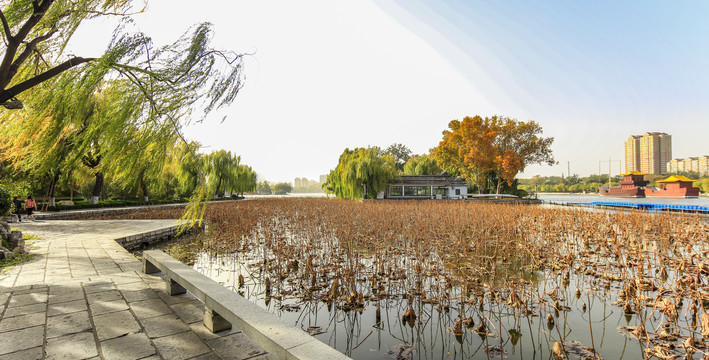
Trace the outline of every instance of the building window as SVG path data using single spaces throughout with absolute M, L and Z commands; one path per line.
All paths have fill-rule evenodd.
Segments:
M 430 196 L 431 194 L 431 187 L 429 186 L 404 186 L 404 195 L 407 196 Z
M 418 186 L 418 195 L 421 196 L 431 196 L 431 187 L 429 186 Z
M 461 195 L 461 190 L 459 189 L 455 189 L 455 195 Z
M 440 195 L 444 196 L 445 194 L 445 187 L 438 187 L 433 189 L 433 195 Z
M 389 191 L 389 196 L 402 196 L 403 194 L 402 190 L 402 186 L 390 186 Z

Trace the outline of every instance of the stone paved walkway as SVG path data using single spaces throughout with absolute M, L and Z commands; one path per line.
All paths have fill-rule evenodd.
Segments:
M 165 282 L 159 277 L 143 274 L 141 262 L 115 242 L 116 238 L 157 230 L 174 225 L 173 220 L 90 221 L 66 220 L 13 223 L 12 226 L 42 238 L 29 243 L 30 252 L 38 255 L 32 260 L 0 273 L 0 360 L 9 359 L 250 359 L 264 360 L 273 358 L 236 328 L 212 335 L 202 324 L 204 305 L 190 295 L 169 296 L 165 291 Z

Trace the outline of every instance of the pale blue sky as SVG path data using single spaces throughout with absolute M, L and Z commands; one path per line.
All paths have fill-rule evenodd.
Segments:
M 709 68 L 706 63 L 709 56 L 709 3 L 698 1 L 663 2 L 657 1 L 542 1 L 402 1 L 377 1 L 389 14 L 425 40 L 465 74 L 478 91 L 484 94 L 500 113 L 524 120 L 533 119 L 543 124 L 546 134 L 555 137 L 555 157 L 563 163 L 554 168 L 530 167 L 524 175 L 566 171 L 566 161 L 571 161 L 571 171 L 584 175 L 598 170 L 598 161 L 610 156 L 620 160 L 623 155 L 623 142 L 629 135 L 652 131 L 663 131 L 673 135 L 673 156 L 681 157 L 709 154 L 709 142 L 705 139 L 709 132 Z
M 151 0 L 147 12 L 136 17 L 136 28 L 154 36 L 159 44 L 175 39 L 190 25 L 204 20 L 215 24 L 217 46 L 243 52 L 256 51 L 247 61 L 246 87 L 233 105 L 206 123 L 186 130 L 188 136 L 208 146 L 205 151 L 223 148 L 242 155 L 242 159 L 269 181 L 292 181 L 296 177 L 315 179 L 335 166 L 340 153 L 346 147 L 403 143 L 419 154 L 437 145 L 448 122 L 469 115 L 504 115 L 524 120 L 534 119 L 542 125 L 545 136 L 555 136 L 554 154 L 560 166 L 530 166 L 523 176 L 562 174 L 571 161 L 571 172 L 586 175 L 597 172 L 599 160 L 622 159 L 624 141 L 629 135 L 660 130 L 672 134 L 674 158 L 709 154 L 709 98 L 709 53 L 709 2 L 527 1 L 347 1 L 343 0 L 271 1 L 201 1 L 199 7 L 190 1 Z M 79 55 L 105 48 L 112 24 L 106 21 L 89 25 L 72 44 Z M 223 125 L 217 120 L 229 116 Z

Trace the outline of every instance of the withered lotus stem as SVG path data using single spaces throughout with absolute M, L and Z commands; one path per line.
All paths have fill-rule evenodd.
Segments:
M 462 322 L 463 321 L 459 318 L 456 322 L 454 326 L 453 333 L 458 336 L 463 335 Z
M 402 316 L 403 320 L 415 320 L 416 318 L 416 314 L 412 307 L 408 309 Z

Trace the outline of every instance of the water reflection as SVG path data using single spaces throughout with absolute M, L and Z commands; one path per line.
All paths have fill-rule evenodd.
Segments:
M 634 359 L 645 358 L 645 343 L 629 332 L 642 325 L 651 331 L 663 323 L 663 315 L 651 307 L 638 308 L 638 316 L 626 316 L 621 306 L 612 305 L 622 290 L 619 284 L 602 283 L 597 277 L 571 274 L 566 276 L 547 272 L 531 272 L 525 286 L 535 289 L 525 294 L 545 294 L 544 298 L 515 307 L 510 302 L 511 296 L 503 291 L 486 288 L 482 297 L 464 296 L 462 301 L 452 301 L 448 304 L 431 303 L 420 297 L 398 298 L 384 298 L 366 301 L 362 308 L 355 310 L 342 309 L 337 299 L 329 303 L 298 300 L 300 290 L 297 284 L 273 290 L 274 296 L 265 296 L 265 273 L 250 271 L 249 258 L 241 254 L 213 255 L 202 253 L 194 265 L 196 269 L 281 317 L 285 321 L 311 333 L 320 340 L 356 359 L 482 359 L 495 358 L 550 359 L 554 341 L 561 339 L 568 349 L 588 358 L 593 355 L 587 348 L 596 348 L 603 358 Z M 689 314 L 689 303 L 677 309 L 688 325 L 696 324 L 696 316 Z M 460 336 L 454 334 L 453 330 L 458 319 L 469 319 Z M 415 320 L 406 321 L 401 318 L 411 307 L 416 314 Z M 239 274 L 244 278 L 243 286 L 239 286 Z

